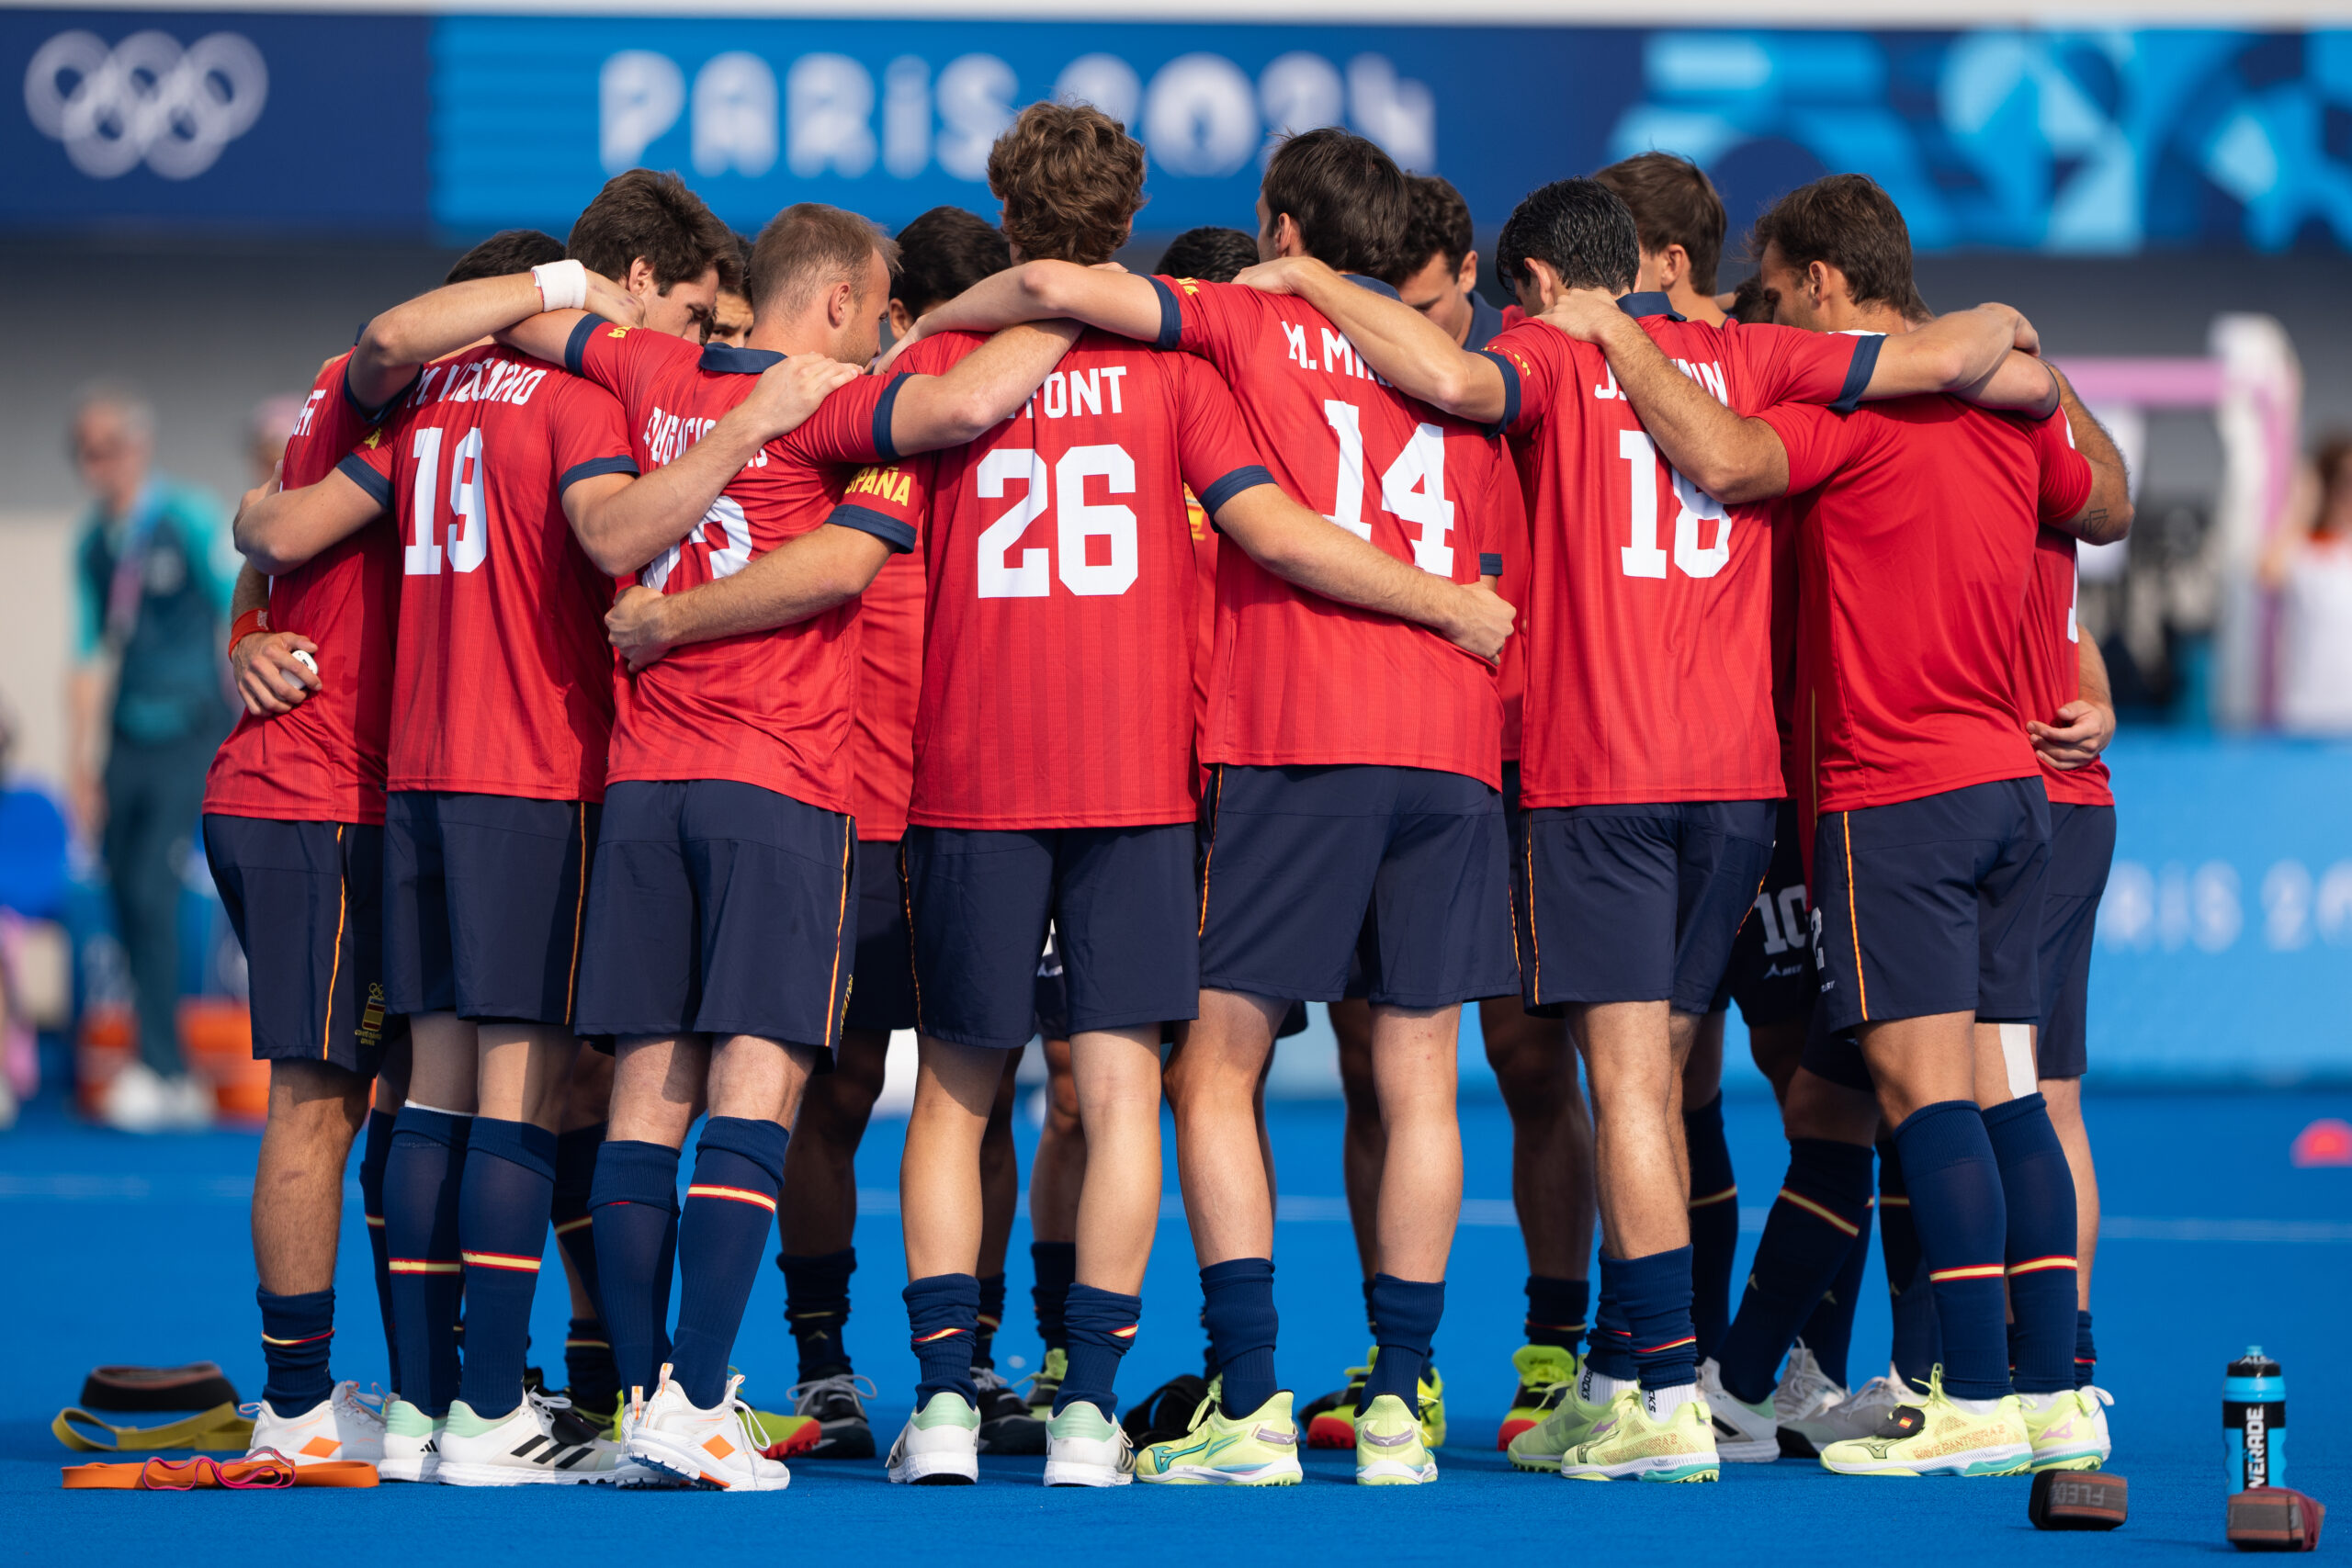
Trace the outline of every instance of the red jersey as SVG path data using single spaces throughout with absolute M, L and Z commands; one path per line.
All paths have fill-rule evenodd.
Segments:
M 2063 441 L 2050 441 L 2047 422 L 1980 410 L 1935 395 L 1875 403 L 1849 415 L 1792 403 L 1765 412 L 1788 451 L 1792 507 L 1802 525 L 1804 706 L 1799 716 L 1811 760 L 1816 814 L 1881 806 L 2042 772 L 2018 714 L 2016 671 L 2038 522 L 2070 517 L 2081 510 L 2093 484 L 2089 466 Z
M 393 513 L 402 570 L 387 787 L 560 800 L 602 800 L 613 705 L 613 660 L 601 621 L 610 587 L 576 543 L 561 501 L 570 484 L 601 474 L 636 474 L 617 402 L 602 390 L 502 348 L 485 345 L 427 366 L 393 416 L 360 442 L 340 468 Z
M 858 688 L 857 600 L 788 626 L 680 646 L 651 665 L 619 679 L 610 773 L 611 780 L 733 780 L 774 791 L 824 810 L 852 812 L 850 727 Z M 773 548 L 827 522 L 858 464 L 893 457 L 888 434 L 896 379 L 866 377 L 839 389 L 800 427 L 763 447 L 729 482 L 695 530 L 637 574 L 643 585 L 672 594 L 729 576 Z M 588 317 L 575 330 L 567 346 L 567 367 L 620 398 L 639 462 L 650 468 L 673 460 L 752 391 L 758 374 L 784 356 L 772 352 L 695 344 Z M 878 535 L 896 551 L 912 547 L 912 530 L 871 525 L 871 513 L 833 518 Z
M 270 581 L 268 609 L 271 630 L 299 633 L 315 643 L 322 686 L 287 714 L 265 718 L 242 711 L 208 772 L 204 811 L 259 818 L 381 824 L 393 678 L 393 627 L 399 613 L 399 543 L 390 521 L 372 522 L 304 564 Z M 347 351 L 323 365 L 296 421 L 285 455 L 281 484 L 289 491 L 323 479 L 384 411 L 363 409 L 350 397 L 345 381 Z
M 859 660 L 851 747 L 852 810 L 860 841 L 894 843 L 905 835 L 912 787 L 913 738 L 922 677 L 924 633 L 924 566 L 920 551 L 892 555 L 862 595 L 858 617 Z
M 1206 794 L 1208 769 L 1201 755 L 1204 748 L 1209 691 L 1216 641 L 1217 559 L 1219 537 L 1207 514 L 1188 487 L 1185 495 L 1189 529 L 1194 551 L 1196 609 L 1193 668 L 1194 733 L 1194 770 L 1195 808 Z
M 1504 646 L 1498 666 L 1498 688 L 1502 704 L 1501 756 L 1506 762 L 1518 762 L 1522 756 L 1523 708 L 1527 680 L 1527 608 L 1532 587 L 1532 536 L 1523 498 L 1523 474 L 1517 460 L 1518 449 L 1505 446 L 1504 481 L 1497 486 L 1498 500 L 1503 502 L 1498 530 L 1502 541 L 1503 570 L 1496 592 L 1517 611 L 1512 634 Z
M 1287 495 L 1396 557 L 1461 584 L 1502 572 L 1503 468 L 1492 435 L 1401 396 L 1372 372 L 1329 320 L 1304 301 L 1228 284 L 1153 278 L 1163 309 L 1159 347 L 1189 349 L 1216 366 L 1233 390 L 1257 449 Z M 1322 598 L 1265 570 L 1241 550 L 1219 551 L 1217 623 L 1204 760 L 1246 765 L 1374 764 L 1461 773 L 1499 788 L 1501 705 L 1495 669 L 1425 628 Z M 1388 286 L 1352 279 L 1394 297 Z
M 910 820 L 920 825 L 969 829 L 1045 829 L 1182 823 L 1195 816 L 1193 759 L 1197 561 L 1185 499 L 1188 485 L 1210 514 L 1242 490 L 1273 482 L 1248 437 L 1234 399 L 1214 369 L 1192 356 L 1156 353 L 1120 336 L 1083 333 L 1020 412 L 977 441 L 914 467 L 908 485 L 850 499 L 902 516 L 922 508 L 926 628 Z M 951 333 L 918 342 L 905 358 L 916 373 L 943 373 L 985 340 Z
M 1785 793 L 1772 706 L 1770 513 L 1764 506 L 1724 507 L 1668 466 L 1616 385 L 1603 354 L 1538 321 L 1498 333 L 1485 352 L 1504 371 L 1507 431 L 1528 446 L 1533 559 L 1527 618 L 1527 728 L 1522 745 L 1521 806 L 1531 808 L 1606 804 L 1778 799 Z M 1685 321 L 1657 293 L 1629 295 L 1621 303 L 1686 374 L 1741 415 L 1792 399 L 1823 404 L 1854 400 L 1875 366 L 1878 340 L 1769 327 L 1717 327 Z

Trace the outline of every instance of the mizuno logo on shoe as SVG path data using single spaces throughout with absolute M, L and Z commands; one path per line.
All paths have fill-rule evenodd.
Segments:
M 1259 1440 L 1273 1446 L 1295 1448 L 1297 1440 L 1295 1432 L 1261 1427 L 1255 1429 L 1254 1435 Z
M 1374 1446 L 1387 1448 L 1403 1447 L 1415 1440 L 1416 1434 L 1409 1432 L 1401 1432 L 1385 1435 L 1368 1431 L 1360 1433 L 1360 1440 Z

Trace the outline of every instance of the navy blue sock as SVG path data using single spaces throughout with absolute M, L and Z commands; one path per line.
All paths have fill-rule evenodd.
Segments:
M 695 1407 L 716 1407 L 725 1392 L 729 1359 L 773 1224 L 789 1134 L 773 1121 L 712 1115 L 705 1122 L 680 1224 L 678 1247 L 682 1279 L 677 1327 L 672 1356 L 675 1380 Z
M 1248 1416 L 1278 1392 L 1273 1361 L 1279 1325 L 1272 1288 L 1274 1267 L 1271 1258 L 1238 1258 L 1200 1269 L 1204 1303 L 1203 1314 L 1223 1381 L 1221 1404 L 1226 1416 Z
M 1871 1235 L 1867 1212 L 1863 1223 L 1836 1278 L 1799 1330 L 1798 1337 L 1812 1352 L 1824 1373 L 1841 1386 L 1847 1386 L 1851 1337 L 1860 1283 L 1871 1248 Z
M 1717 1357 L 1724 1390 L 1746 1403 L 1759 1404 L 1770 1397 L 1779 1364 L 1799 1330 L 1846 1265 L 1870 1218 L 1873 1156 L 1870 1146 L 1807 1137 L 1792 1141 L 1790 1165 L 1753 1259 L 1737 1316 L 1724 1338 Z
M 1573 1352 L 1580 1343 L 1588 1326 L 1587 1318 L 1589 1308 L 1589 1281 L 1529 1275 L 1525 1286 L 1529 1305 L 1524 1323 L 1525 1343 L 1555 1347 Z
M 592 1303 L 600 1303 L 601 1286 L 589 1206 L 596 1160 L 607 1127 L 602 1122 L 558 1134 L 551 1223 L 560 1247 Z M 565 1345 L 567 1394 L 581 1409 L 603 1412 L 611 1410 L 619 1391 L 608 1337 L 604 1329 L 601 1304 L 591 1317 L 571 1319 Z
M 973 1363 L 976 1368 L 993 1368 L 992 1345 L 994 1334 L 1001 1327 L 1006 1297 L 1006 1277 L 1001 1270 L 995 1274 L 978 1277 L 979 1297 L 977 1331 L 974 1344 Z
M 1611 1259 L 1603 1255 L 1604 1275 L 1615 1274 L 1616 1296 L 1629 1331 L 1632 1357 L 1644 1390 L 1659 1390 L 1693 1382 L 1696 1373 L 1696 1338 L 1690 1314 L 1690 1249 L 1687 1247 L 1634 1258 Z
M 1924 1393 L 1932 1369 L 1940 1359 L 1940 1337 L 1926 1263 L 1921 1254 L 1898 1150 L 1890 1139 L 1877 1145 L 1880 1163 L 1880 1230 L 1886 1277 L 1889 1282 L 1892 1325 L 1890 1361 L 1899 1379 Z
M 2004 1252 L 2007 1223 L 2000 1177 L 1983 1117 L 1971 1100 L 1949 1100 L 1923 1106 L 1894 1131 L 1943 1342 L 1943 1388 L 1953 1398 L 1985 1399 L 2003 1397 L 2011 1391 L 2007 1359 Z
M 911 1346 L 920 1366 L 914 1405 L 919 1412 L 937 1393 L 952 1391 L 977 1406 L 978 1391 L 971 1374 L 970 1352 L 977 1328 L 979 1282 L 971 1274 L 943 1274 L 911 1280 L 902 1292 L 910 1320 Z
M 472 1118 L 407 1104 L 398 1113 L 386 1163 L 383 1201 L 388 1262 L 403 1399 L 433 1416 L 442 1416 L 458 1393 L 460 1372 L 457 1325 L 463 1292 L 463 1266 L 459 1239 L 459 1197 Z
M 785 1276 L 787 1297 L 785 1315 L 797 1345 L 799 1380 L 805 1382 L 849 1371 L 853 1367 L 845 1341 L 845 1324 L 850 1312 L 850 1281 L 857 1263 L 854 1247 L 820 1255 L 779 1255 L 776 1260 Z
M 531 1303 L 547 1239 L 554 1181 L 556 1134 L 528 1122 L 477 1117 L 470 1139 L 460 1201 L 460 1238 L 464 1259 L 467 1332 L 459 1395 L 479 1416 L 496 1420 L 511 1413 L 521 1401 Z
M 1368 1333 L 1374 1346 L 1379 1342 L 1379 1331 L 1374 1279 L 1368 1278 L 1362 1280 L 1360 1287 Z
M 2086 1309 L 2077 1311 L 2075 1360 L 2075 1385 L 2078 1388 L 2090 1386 L 2096 1380 L 2097 1352 L 2093 1335 L 2092 1314 Z
M 1114 1386 L 1120 1361 L 1135 1339 L 1141 1310 L 1140 1296 L 1114 1293 L 1075 1281 L 1068 1295 L 1067 1314 L 1069 1371 L 1054 1401 L 1053 1411 L 1057 1416 L 1072 1402 L 1082 1399 L 1095 1404 L 1106 1418 L 1115 1417 L 1118 1404 Z
M 621 1390 L 641 1390 L 648 1399 L 656 1392 L 661 1366 L 669 1359 L 667 1314 L 677 1226 L 676 1179 L 681 1152 L 661 1144 L 631 1140 L 609 1140 L 601 1146 L 589 1202 L 600 1266 L 600 1299 Z
M 256 1292 L 262 1321 L 262 1338 L 267 1375 L 262 1396 L 280 1416 L 293 1416 L 311 1410 L 332 1393 L 334 1385 L 329 1371 L 329 1353 L 334 1332 L 334 1293 L 332 1289 L 281 1297 L 259 1288 Z
M 388 1355 L 388 1387 L 396 1392 L 401 1388 L 389 1264 L 390 1253 L 383 1215 L 385 1177 L 396 1121 L 393 1115 L 379 1110 L 370 1110 L 359 1172 L 364 1215 L 370 1247 L 376 1290 Z
M 1031 1248 L 1035 1282 L 1032 1293 L 1040 1338 L 1046 1349 L 1067 1348 L 1066 1302 L 1077 1272 L 1075 1242 L 1032 1242 Z
M 1430 1343 L 1443 1311 L 1445 1282 L 1409 1281 L 1381 1272 L 1371 1282 L 1379 1352 L 1368 1375 L 1363 1399 L 1364 1407 L 1382 1394 L 1395 1394 L 1418 1415 L 1419 1382 L 1430 1353 Z
M 1700 1359 L 1715 1355 L 1730 1320 L 1732 1278 L 1739 1232 L 1737 1189 L 1724 1124 L 1722 1095 L 1718 1093 L 1707 1105 L 1683 1112 L 1690 1171 L 1689 1229 L 1692 1252 L 1692 1317 Z
M 2070 1168 L 2049 1117 L 2044 1097 L 2036 1092 L 1983 1111 L 1982 1118 L 1998 1169 L 2007 1209 L 2006 1260 L 2011 1327 L 2007 1338 L 2013 1384 L 2019 1393 L 2047 1393 L 2075 1388 L 2077 1282 L 2075 1193 Z
M 1597 1375 L 1623 1382 L 1634 1381 L 1637 1374 L 1630 1329 L 1618 1296 L 1617 1261 L 1603 1252 L 1600 1256 L 1600 1289 L 1585 1365 Z

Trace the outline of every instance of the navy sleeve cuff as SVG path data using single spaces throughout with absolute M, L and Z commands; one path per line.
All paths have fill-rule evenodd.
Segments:
M 1163 351 L 1175 351 L 1181 344 L 1182 326 L 1182 311 L 1174 290 L 1165 279 L 1155 276 L 1150 280 L 1159 298 L 1161 318 L 1159 333 L 1154 346 Z
M 390 481 L 356 455 L 347 455 L 337 464 L 337 470 L 361 488 L 379 507 L 388 506 L 391 498 Z
M 584 461 L 563 472 L 558 480 L 559 494 L 579 481 L 594 477 L 610 474 L 638 475 L 639 470 L 633 457 L 624 454 Z
M 1857 408 L 1874 372 L 1884 338 L 1875 335 L 1857 338 L 1855 351 L 1845 383 L 1837 400 L 1830 405 L 1834 412 L 1849 413 Z
M 606 324 L 602 318 L 591 314 L 585 316 L 577 323 L 567 340 L 564 355 L 564 367 L 571 374 L 577 376 L 583 374 L 584 355 L 589 339 L 597 327 Z
M 873 414 L 872 444 L 882 462 L 898 462 L 901 457 L 893 442 L 893 422 L 895 402 L 908 378 L 907 374 L 901 373 L 893 377 L 877 401 Z
M 1506 355 L 1488 349 L 1480 349 L 1478 353 L 1497 365 L 1502 375 L 1505 392 L 1505 403 L 1502 416 L 1488 427 L 1488 434 L 1500 434 L 1516 423 L 1520 413 L 1521 399 L 1521 382 L 1517 367 Z
M 1504 558 L 1500 553 L 1482 552 L 1479 557 L 1479 571 L 1481 576 L 1500 577 L 1504 570 Z
M 385 413 L 413 389 L 422 375 L 422 367 L 413 375 L 411 379 L 381 404 L 372 407 L 362 403 L 352 391 L 349 380 L 349 365 L 347 360 L 345 373 L 342 380 L 342 391 L 345 401 L 363 421 L 371 423 L 380 421 Z
M 854 504 L 843 504 L 836 507 L 828 516 L 827 523 L 867 533 L 880 539 L 895 553 L 909 553 L 917 542 L 916 532 L 911 525 L 897 518 Z
M 1271 485 L 1276 482 L 1265 466 L 1252 464 L 1231 471 L 1210 485 L 1198 498 L 1204 512 L 1212 516 L 1227 502 L 1243 491 L 1262 485 Z

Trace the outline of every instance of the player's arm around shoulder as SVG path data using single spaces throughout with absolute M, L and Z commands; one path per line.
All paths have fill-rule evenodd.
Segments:
M 605 616 L 608 638 L 631 671 L 640 670 L 682 645 L 783 627 L 824 613 L 863 593 L 893 551 L 891 546 L 872 533 L 828 522 L 760 556 L 736 574 L 673 595 L 639 585 L 624 591 Z
M 1403 302 L 1352 282 L 1320 261 L 1307 257 L 1285 257 L 1243 270 L 1234 282 L 1267 293 L 1297 297 L 1315 308 L 1346 336 L 1363 361 L 1404 393 L 1453 415 L 1484 424 L 1493 424 L 1507 416 L 1508 391 L 1501 368 L 1487 355 L 1464 350 L 1442 328 Z
M 933 334 L 953 331 L 991 333 L 1006 327 L 1062 317 L 1144 342 L 1158 342 L 1162 333 L 1162 306 L 1151 278 L 1061 261 L 1029 261 L 993 275 L 918 319 L 901 344 L 908 344 Z M 880 367 L 888 369 L 892 360 L 887 357 Z
M 601 312 L 621 311 L 633 322 L 641 319 L 641 309 L 623 292 L 575 262 L 558 262 L 525 272 L 447 285 L 380 313 L 365 327 L 346 368 L 346 384 L 353 398 L 362 408 L 379 408 L 395 397 L 424 364 L 525 322 L 549 310 L 574 311 L 592 305 Z M 560 363 L 560 354 L 534 355 Z
M 1076 320 L 1057 319 L 1006 327 L 942 373 L 909 373 L 896 390 L 891 408 L 890 441 L 896 455 L 910 455 L 969 444 L 1018 412 L 1059 362 L 1085 327 Z
M 298 568 L 380 514 L 390 495 L 390 481 L 356 452 L 317 483 L 289 491 L 279 488 L 277 475 L 246 494 L 232 524 L 232 536 L 239 553 L 264 576 L 277 576 Z M 385 438 L 381 431 L 371 432 L 366 445 L 372 446 Z
M 2060 392 L 2059 419 L 2075 452 L 2088 466 L 2091 481 L 2088 495 L 2078 510 L 2064 517 L 2043 519 L 2086 543 L 2111 544 L 2127 536 L 2135 516 L 2125 463 L 2109 435 L 2079 400 L 2069 382 L 2052 369 Z

